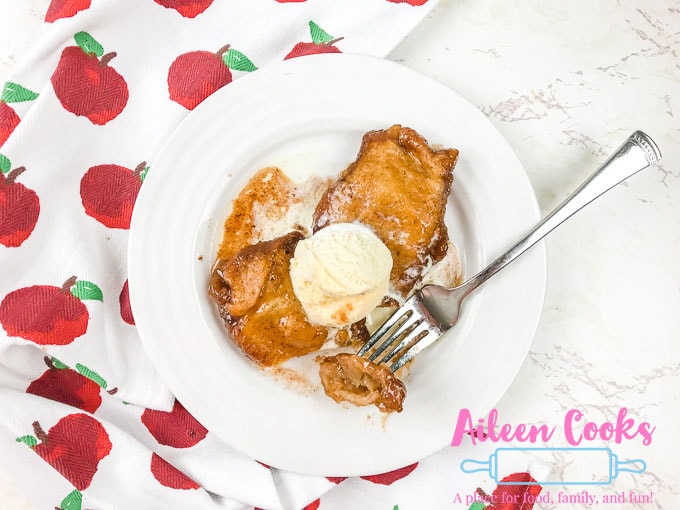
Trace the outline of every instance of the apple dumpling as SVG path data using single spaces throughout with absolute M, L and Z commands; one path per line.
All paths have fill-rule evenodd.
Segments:
M 433 149 L 415 130 L 395 124 L 387 129 L 365 133 L 356 159 L 334 180 L 314 177 L 302 183 L 293 182 L 279 167 L 262 168 L 241 190 L 224 225 L 224 235 L 210 279 L 209 294 L 216 304 L 232 341 L 257 365 L 268 368 L 294 358 L 319 351 L 320 377 L 325 393 L 336 402 L 346 401 L 358 406 L 374 405 L 383 412 L 401 412 L 406 390 L 404 385 L 387 367 L 376 365 L 344 350 L 353 352 L 368 339 L 367 318 L 372 320 L 385 305 L 395 306 L 425 282 L 453 287 L 461 273 L 443 220 L 458 153 L 456 149 Z M 335 355 L 322 355 L 331 346 Z
M 313 227 L 314 232 L 333 224 L 359 222 L 371 228 L 390 250 L 393 260 L 390 280 L 394 291 L 401 297 L 405 297 L 422 278 L 427 269 L 444 258 L 448 248 L 448 234 L 444 219 L 447 201 L 453 179 L 453 171 L 458 155 L 457 149 L 432 150 L 426 140 L 412 129 L 397 124 L 385 130 L 371 131 L 365 134 L 356 160 L 348 166 L 323 195 L 314 212 Z
M 292 232 L 281 237 L 247 246 L 241 250 L 230 260 L 220 260 L 214 269 L 210 284 L 210 296 L 217 302 L 220 315 L 223 319 L 233 342 L 252 360 L 262 366 L 271 366 L 296 356 L 300 356 L 319 350 L 328 336 L 328 330 L 324 327 L 311 324 L 307 319 L 301 305 L 294 292 L 289 274 L 290 260 L 297 244 L 304 237 L 299 232 Z

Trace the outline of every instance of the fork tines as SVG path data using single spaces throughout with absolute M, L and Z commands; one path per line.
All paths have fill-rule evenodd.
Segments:
M 407 300 L 402 307 L 396 310 L 370 338 L 356 354 L 378 364 L 385 364 L 399 355 L 389 368 L 394 372 L 409 361 L 425 347 L 435 341 L 441 333 L 441 329 L 436 325 L 434 320 L 424 306 L 418 293 Z M 429 335 L 427 342 L 420 342 Z

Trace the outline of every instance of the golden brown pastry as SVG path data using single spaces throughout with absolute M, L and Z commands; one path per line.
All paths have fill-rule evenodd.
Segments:
M 424 138 L 412 129 L 396 125 L 385 130 L 371 131 L 365 134 L 357 157 L 323 195 L 313 214 L 313 232 L 335 223 L 350 223 L 358 221 L 372 228 L 389 249 L 394 261 L 390 277 L 391 284 L 402 297 L 408 294 L 428 267 L 444 258 L 448 244 L 448 234 L 444 219 L 445 209 L 453 178 L 452 172 L 459 152 L 455 149 L 432 150 Z
M 229 260 L 220 259 L 214 267 L 209 286 L 209 294 L 216 303 L 232 340 L 251 360 L 262 366 L 271 366 L 296 356 L 301 356 L 320 349 L 329 334 L 325 327 L 309 324 L 301 305 L 294 293 L 289 274 L 290 260 L 297 244 L 304 236 L 298 232 L 292 232 L 275 239 L 247 246 Z
M 295 194 L 296 189 L 294 184 L 278 167 L 265 167 L 260 170 L 252 177 L 233 202 L 233 208 L 223 227 L 223 239 L 218 254 L 218 258 L 228 260 L 244 247 L 253 243 L 253 239 L 258 230 L 257 222 L 259 214 L 265 221 L 274 222 L 281 220 L 296 199 Z
M 319 359 L 320 369 L 320 378 L 326 394 L 337 402 L 347 401 L 357 406 L 376 405 L 381 411 L 390 412 L 402 412 L 402 405 L 406 392 L 404 384 L 384 365 L 378 365 L 356 355 L 347 353 L 342 353 L 337 355 Z

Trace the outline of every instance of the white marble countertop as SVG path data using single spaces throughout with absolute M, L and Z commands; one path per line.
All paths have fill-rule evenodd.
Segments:
M 590 422 L 614 421 L 621 407 L 627 407 L 630 415 L 656 426 L 651 446 L 641 446 L 639 441 L 613 445 L 620 457 L 645 459 L 648 467 L 646 474 L 618 478 L 607 491 L 653 492 L 653 503 L 608 508 L 677 508 L 680 503 L 680 477 L 674 453 L 680 450 L 678 389 L 680 381 L 680 131 L 680 1 L 586 0 L 533 2 L 480 0 L 442 0 L 432 13 L 389 57 L 435 78 L 459 92 L 484 112 L 516 151 L 529 176 L 544 214 L 554 207 L 604 160 L 633 130 L 642 129 L 655 139 L 663 154 L 662 164 L 639 173 L 584 210 L 547 239 L 548 285 L 542 318 L 528 358 L 497 410 L 505 423 L 561 423 L 567 410 L 578 407 Z M 5 81 L 14 64 L 29 47 L 49 1 L 0 2 L 0 83 Z M 13 487 L 10 473 L 0 473 L 0 498 L 3 508 L 29 508 Z

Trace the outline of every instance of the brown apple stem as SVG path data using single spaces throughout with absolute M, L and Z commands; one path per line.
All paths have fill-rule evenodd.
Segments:
M 117 54 L 116 52 L 111 52 L 102 56 L 100 60 L 99 65 L 102 67 L 106 66 Z
M 226 44 L 226 45 L 219 49 L 215 54 L 218 58 L 222 58 L 222 57 L 230 48 L 230 44 Z
M 343 37 L 339 37 L 332 40 L 326 43 L 323 45 L 330 46 L 344 39 L 344 35 Z
M 26 170 L 26 169 L 23 165 L 12 170 L 6 175 L 5 180 L 6 184 L 13 183 L 18 176 Z
M 48 368 L 52 369 L 56 368 L 53 362 L 51 357 L 46 355 L 43 359 Z
M 42 428 L 38 421 L 34 421 L 32 425 L 33 427 L 34 433 L 36 437 L 40 442 L 45 443 L 48 441 L 48 436 L 47 434 Z
M 70 292 L 71 287 L 75 284 L 77 280 L 77 276 L 73 276 L 64 282 L 64 283 L 61 288 L 62 293 L 63 292 Z
M 142 171 L 146 168 L 147 164 L 145 161 L 140 162 L 135 168 L 133 172 L 133 176 L 135 177 L 139 177 Z
M 117 393 L 118 389 L 119 388 L 115 387 L 108 390 L 105 390 L 111 395 L 115 395 Z
M 489 499 L 489 495 L 481 488 L 478 487 L 476 491 L 476 492 L 482 499 L 487 500 Z

